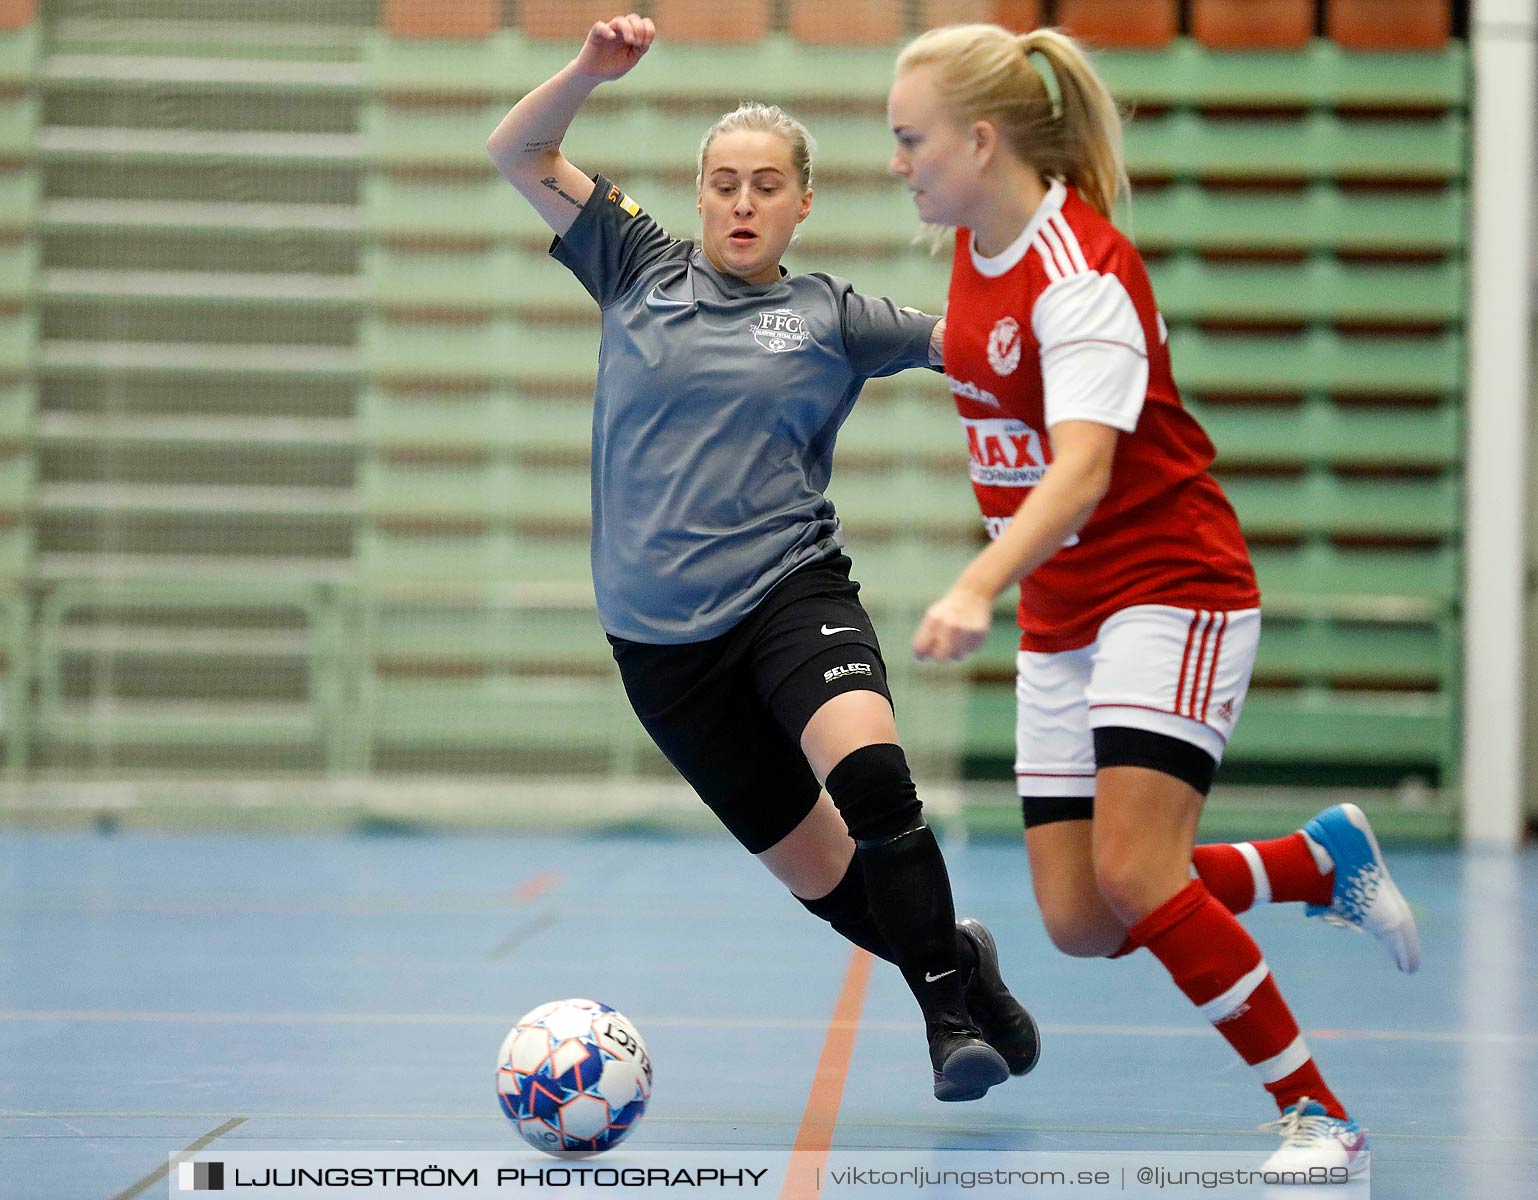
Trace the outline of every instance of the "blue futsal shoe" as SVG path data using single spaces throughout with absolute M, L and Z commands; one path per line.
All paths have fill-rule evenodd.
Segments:
M 1365 1135 L 1354 1120 L 1331 1117 L 1320 1103 L 1303 1096 L 1295 1105 L 1285 1110 L 1279 1119 L 1260 1126 L 1262 1132 L 1279 1132 L 1283 1140 L 1282 1146 L 1267 1159 L 1261 1169 L 1266 1172 L 1287 1173 L 1297 1177 L 1299 1182 L 1316 1179 L 1319 1172 L 1330 1172 L 1330 1182 L 1339 1181 L 1338 1172 L 1344 1170 L 1348 1176 L 1358 1175 L 1370 1167 L 1370 1154 Z
M 1357 805 L 1346 803 L 1322 811 L 1304 825 L 1302 832 L 1328 854 L 1336 866 L 1331 902 L 1328 906 L 1306 905 L 1306 915 L 1322 917 L 1326 922 L 1370 933 L 1385 947 L 1401 971 L 1412 974 L 1419 966 L 1420 956 L 1418 933 L 1410 908 L 1389 874 L 1380 849 L 1366 816 Z

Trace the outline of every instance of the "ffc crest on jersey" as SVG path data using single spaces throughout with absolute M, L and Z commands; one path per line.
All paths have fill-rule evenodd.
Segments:
M 752 327 L 753 337 L 760 345 L 774 353 L 783 353 L 799 349 L 810 336 L 805 327 L 805 320 L 787 307 L 758 314 L 756 322 Z
M 1040 482 L 1047 469 L 1039 433 L 1024 422 L 1013 418 L 961 418 L 968 444 L 970 477 L 975 484 L 1000 487 L 1032 487 Z

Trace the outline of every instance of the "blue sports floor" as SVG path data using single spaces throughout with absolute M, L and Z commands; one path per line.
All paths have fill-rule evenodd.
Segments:
M 166 1195 L 165 1155 L 188 1147 L 522 1151 L 494 1101 L 494 1053 L 519 1014 L 548 999 L 588 995 L 624 1011 L 647 1037 L 657 1073 L 652 1103 L 626 1148 L 790 1150 L 852 954 L 731 843 L 713 838 L 473 836 L 186 836 L 141 834 L 0 834 L 0 1196 L 5 1200 L 116 1200 Z M 1371 939 L 1304 919 L 1298 906 L 1275 906 L 1246 916 L 1332 1085 L 1370 1132 L 1373 1197 L 1504 1200 L 1538 1196 L 1538 856 L 1389 848 L 1390 866 L 1418 913 L 1425 963 L 1417 976 L 1402 977 Z M 947 848 L 960 912 L 987 920 L 1000 942 L 1005 974 L 1045 1030 L 1040 1067 L 973 1104 L 936 1104 L 915 1010 L 894 969 L 878 962 L 865 993 L 833 1139 L 834 1149 L 1218 1150 L 1270 1151 L 1276 1140 L 1253 1129 L 1275 1114 L 1257 1083 L 1145 954 L 1119 962 L 1067 960 L 1049 947 L 1028 898 L 1023 850 L 1014 842 L 979 842 Z

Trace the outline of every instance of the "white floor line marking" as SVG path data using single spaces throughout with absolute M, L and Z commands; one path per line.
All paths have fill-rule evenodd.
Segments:
M 505 1013 L 475 1014 L 412 1013 L 136 1011 L 86 1009 L 72 1010 L 0 1010 L 0 1023 L 75 1022 L 222 1024 L 382 1024 L 505 1025 L 509 1015 Z M 1491 1044 L 1521 1047 L 1538 1046 L 1538 1034 L 1468 1031 L 1315 1028 L 1303 1031 L 1306 1037 L 1317 1040 L 1412 1042 L 1447 1044 Z M 637 1024 L 650 1028 L 796 1029 L 825 1030 L 829 1023 L 812 1018 L 665 1016 L 643 1014 L 635 1019 Z M 1042 1032 L 1060 1036 L 1148 1038 L 1211 1038 L 1211 1027 L 1195 1021 L 1189 1026 L 1062 1024 L 1041 1024 Z M 910 1021 L 874 1021 L 860 1022 L 862 1032 L 912 1032 Z
M 113 1196 L 111 1200 L 132 1200 L 159 1181 L 166 1178 L 170 1172 L 171 1160 L 168 1161 L 126 1189 Z M 185 1155 L 193 1154 L 205 1148 L 218 1138 L 244 1123 L 248 1118 L 238 1117 L 230 1119 L 201 1137 L 178 1153 Z

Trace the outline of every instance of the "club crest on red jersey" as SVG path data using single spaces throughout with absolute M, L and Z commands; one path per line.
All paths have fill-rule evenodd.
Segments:
M 751 334 L 760 345 L 774 353 L 783 353 L 799 349 L 810 336 L 805 326 L 804 318 L 786 307 L 766 312 L 759 312 Z
M 1006 376 L 1014 372 L 1020 363 L 1022 348 L 1022 341 L 1018 322 L 1013 317 L 1005 316 L 995 323 L 989 335 L 987 346 L 987 355 L 990 366 L 999 376 Z

